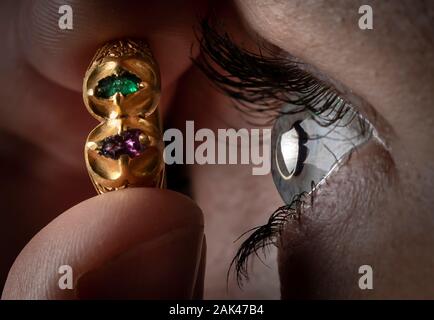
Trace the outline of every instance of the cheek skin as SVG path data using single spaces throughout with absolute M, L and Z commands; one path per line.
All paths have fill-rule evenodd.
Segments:
M 419 249 L 433 243 L 433 237 L 422 237 L 417 222 L 406 213 L 411 205 L 406 202 L 405 195 L 398 196 L 394 190 L 400 189 L 399 182 L 391 156 L 379 145 L 371 142 L 352 155 L 348 162 L 331 176 L 315 195 L 313 207 L 306 210 L 298 221 L 289 222 L 282 235 L 279 247 L 279 268 L 282 298 L 382 298 L 428 297 L 434 293 L 434 288 L 426 287 L 427 280 L 433 282 L 433 277 L 429 270 L 434 267 L 434 261 L 430 256 Z M 374 274 L 374 290 L 360 290 L 358 286 L 358 267 L 367 264 L 372 266 Z

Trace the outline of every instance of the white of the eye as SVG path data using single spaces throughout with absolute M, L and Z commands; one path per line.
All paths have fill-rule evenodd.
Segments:
M 297 164 L 299 155 L 299 136 L 294 127 L 292 129 L 282 134 L 280 140 L 280 151 L 286 167 L 286 172 L 288 172 L 288 175 L 284 174 L 281 169 L 279 163 L 276 156 L 276 162 L 278 170 L 282 177 L 286 180 L 290 179 L 293 175 L 296 169 Z

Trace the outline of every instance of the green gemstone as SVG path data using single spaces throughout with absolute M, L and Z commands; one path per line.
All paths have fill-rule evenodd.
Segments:
M 139 85 L 141 81 L 138 77 L 128 72 L 123 72 L 122 74 L 109 76 L 100 80 L 95 90 L 95 97 L 107 99 L 114 95 L 114 94 L 118 92 L 125 96 L 137 92 L 139 89 Z

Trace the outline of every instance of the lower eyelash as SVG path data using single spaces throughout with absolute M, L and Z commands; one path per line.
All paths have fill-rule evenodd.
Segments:
M 312 191 L 300 193 L 294 197 L 291 203 L 280 207 L 273 212 L 269 218 L 266 224 L 251 229 L 242 234 L 236 241 L 240 239 L 247 234 L 252 232 L 243 242 L 239 248 L 231 263 L 227 273 L 227 281 L 228 279 L 232 268 L 235 268 L 236 277 L 238 286 L 242 288 L 243 280 L 248 280 L 248 260 L 251 255 L 254 254 L 260 259 L 258 253 L 261 249 L 264 256 L 265 254 L 265 249 L 271 245 L 276 245 L 277 240 L 280 236 L 287 221 L 292 220 L 298 221 L 304 210 L 307 203 L 309 203 L 312 208 L 314 201 L 314 194 L 315 184 L 312 180 L 311 185 Z

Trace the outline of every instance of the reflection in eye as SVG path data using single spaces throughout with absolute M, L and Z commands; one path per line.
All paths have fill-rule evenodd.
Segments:
M 329 126 L 325 126 L 317 121 L 314 117 L 306 113 L 302 114 L 286 114 L 284 109 L 282 114 L 275 122 L 272 132 L 272 174 L 274 182 L 282 198 L 286 204 L 290 204 L 296 195 L 306 192 L 310 192 L 312 187 L 317 185 L 325 179 L 345 156 L 349 154 L 358 146 L 368 141 L 371 135 L 361 132 L 360 128 L 361 122 L 366 122 L 349 107 L 340 120 Z M 335 114 L 331 112 L 326 116 L 333 118 Z
M 291 129 L 279 135 L 276 142 L 276 146 L 275 165 L 280 176 L 285 180 L 289 179 L 300 174 L 304 165 L 304 161 L 306 160 L 308 150 L 304 144 L 307 142 L 308 136 L 301 126 L 299 120 L 293 124 Z

